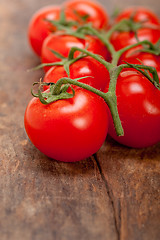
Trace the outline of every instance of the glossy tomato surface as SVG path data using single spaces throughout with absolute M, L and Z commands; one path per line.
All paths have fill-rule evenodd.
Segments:
M 132 49 L 124 53 L 120 59 L 119 64 L 122 64 L 126 62 L 134 64 L 142 64 L 148 66 L 154 67 L 157 71 L 157 73 L 160 80 L 160 56 L 157 56 L 153 54 L 145 52 L 139 52 L 139 49 Z M 151 75 L 152 77 L 152 74 Z
M 111 42 L 114 46 L 116 50 L 119 50 L 127 46 L 137 43 L 137 40 L 134 32 L 119 32 L 117 31 L 113 33 L 110 40 L 111 40 Z M 157 28 L 142 28 L 138 30 L 137 31 L 137 36 L 139 41 L 147 40 L 155 44 L 160 38 L 160 29 L 159 27 Z
M 119 75 L 116 88 L 117 102 L 119 115 L 124 129 L 124 136 L 118 137 L 115 132 L 111 115 L 110 118 L 109 129 L 109 133 L 113 139 L 120 143 L 130 147 L 139 148 L 148 147 L 153 145 L 159 142 L 160 140 L 160 91 L 141 74 L 131 69 L 132 70 L 127 69 L 129 70 L 125 70 Z
M 109 73 L 107 69 L 101 63 L 94 59 L 90 57 L 86 57 L 77 61 L 70 65 L 70 78 L 73 79 L 77 78 L 86 77 L 86 78 L 79 80 L 79 81 L 89 85 L 93 87 L 102 91 L 104 91 L 104 90 L 109 82 Z M 53 66 L 45 75 L 43 81 L 49 83 L 49 82 L 53 82 L 56 83 L 60 78 L 67 77 L 67 74 L 63 66 Z
M 29 103 L 26 109 L 25 113 L 24 122 L 26 131 L 32 143 L 43 153 L 49 157 L 61 161 L 68 162 L 72 162 L 81 160 L 90 156 L 96 152 L 100 148 L 104 141 L 106 137 L 108 129 L 108 114 L 105 102 L 104 103 L 103 99 L 92 93 L 85 90 L 79 88 L 75 90 L 75 95 L 72 99 L 64 100 L 59 100 L 53 103 L 47 105 L 43 105 L 38 98 L 33 98 Z
M 64 57 L 68 57 L 70 51 L 72 47 L 77 47 L 82 49 L 86 49 L 91 52 L 94 53 L 101 55 L 104 59 L 108 60 L 109 59 L 110 61 L 110 55 L 107 49 L 104 45 L 99 39 L 94 36 L 86 36 L 86 38 L 85 39 L 81 39 L 74 36 L 58 34 L 59 33 L 55 34 L 52 34 L 47 37 L 44 42 L 42 47 L 41 58 L 42 63 L 51 63 L 61 61 L 61 59 L 54 54 L 51 50 L 51 49 L 59 53 Z M 44 71 L 48 71 L 50 67 L 44 67 Z M 74 57 L 75 55 L 75 57 L 79 55 L 79 51 L 76 51 Z
M 56 30 L 56 29 L 53 25 L 46 21 L 45 20 L 45 19 L 52 20 L 58 20 L 60 16 L 60 7 L 58 6 L 54 6 L 47 6 L 42 8 L 35 12 L 31 19 L 30 20 L 28 30 L 28 36 L 29 42 L 34 52 L 39 56 L 41 55 L 41 50 L 42 44 L 44 40 L 51 32 Z
M 98 29 L 106 28 L 108 26 L 109 18 L 107 13 L 104 9 L 104 7 L 100 5 L 100 3 L 96 1 L 84 0 L 72 0 L 64 3 L 64 6 L 66 9 L 71 11 L 75 19 L 76 20 L 81 24 L 85 23 L 84 22 L 82 18 L 82 17 L 87 16 L 86 21 L 87 22 L 92 23 L 93 27 L 97 28 Z
M 131 18 L 136 22 L 141 22 L 145 24 L 154 24 L 159 25 L 160 23 L 157 15 L 149 9 L 141 6 L 132 6 L 127 8 L 120 13 L 115 20 L 117 22 L 121 21 L 123 19 L 127 19 Z

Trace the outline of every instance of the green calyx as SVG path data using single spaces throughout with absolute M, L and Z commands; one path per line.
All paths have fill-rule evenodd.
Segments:
M 133 18 L 129 18 L 129 19 L 122 20 L 121 24 L 116 28 L 116 31 L 123 32 L 132 32 L 136 33 L 138 29 L 139 30 L 143 26 L 141 22 L 134 22 Z
M 41 102 L 41 103 L 46 105 L 56 101 L 59 100 L 64 99 L 68 99 L 73 97 L 74 95 L 74 90 L 71 86 L 72 92 L 71 94 L 67 92 L 67 91 L 69 87 L 70 86 L 66 85 L 62 86 L 60 90 L 59 89 L 59 94 L 55 94 L 54 89 L 54 84 L 50 84 L 50 89 L 50 91 L 43 92 L 41 91 L 41 87 L 45 85 L 49 85 L 49 84 L 41 84 L 41 82 L 38 89 L 38 94 L 34 94 L 32 90 L 31 91 L 31 92 L 34 97 L 38 97 Z M 34 83 L 34 85 L 39 83 L 37 82 L 38 83 Z
M 73 98 L 75 94 L 75 90 L 74 89 L 69 82 L 73 80 L 69 78 L 62 78 L 56 83 L 49 83 L 41 82 L 41 79 L 40 82 L 36 82 L 32 85 L 34 86 L 38 84 L 39 85 L 38 89 L 38 93 L 35 94 L 33 91 L 33 89 L 31 89 L 31 93 L 34 97 L 38 97 L 41 102 L 41 103 L 46 105 L 54 102 L 58 100 L 67 99 Z M 49 89 L 45 91 L 43 91 L 43 87 L 45 86 L 49 86 Z M 87 77 L 84 77 L 80 78 L 74 79 L 75 82 Z M 68 91 L 69 87 L 71 89 L 71 93 L 69 92 Z
M 60 18 L 59 20 L 55 20 L 43 19 L 48 22 L 50 22 L 55 28 L 55 26 L 59 28 L 62 28 L 58 30 L 62 30 L 64 26 L 64 30 L 66 26 L 67 27 L 70 27 L 68 28 L 74 27 L 78 25 L 77 21 L 71 21 L 66 19 L 65 12 L 63 8 L 60 12 Z

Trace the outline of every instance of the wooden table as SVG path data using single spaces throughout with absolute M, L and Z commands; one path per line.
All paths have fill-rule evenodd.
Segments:
M 1 0 L 0 7 L 0 24 L 1 28 L 0 43 L 0 137 L 0 240 L 110 240 L 160 240 L 160 144 L 146 149 L 137 150 L 124 147 L 112 140 L 108 137 L 104 144 L 95 156 L 77 163 L 62 163 L 49 159 L 38 151 L 29 141 L 24 130 L 23 120 L 24 112 L 28 102 L 31 98 L 30 90 L 32 83 L 36 81 L 43 75 L 42 71 L 28 72 L 27 70 L 38 64 L 39 60 L 33 54 L 28 45 L 26 32 L 29 19 L 35 10 L 47 4 L 53 3 L 53 1 L 33 0 Z M 110 11 L 116 6 L 126 6 L 127 1 L 107 1 L 103 0 L 104 6 Z M 148 1 L 141 2 L 153 8 L 158 13 L 159 0 Z M 134 1 L 129 3 L 133 5 Z

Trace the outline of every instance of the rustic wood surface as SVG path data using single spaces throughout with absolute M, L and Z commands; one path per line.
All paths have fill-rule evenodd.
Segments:
M 29 72 L 26 71 L 40 62 L 33 54 L 28 44 L 26 34 L 28 22 L 34 11 L 45 5 L 53 3 L 53 1 L 35 0 L 0 0 L 0 24 L 1 28 L 0 41 L 0 190 L 0 240 L 7 240 L 105 240 L 160 240 L 160 144 L 146 149 L 137 150 L 123 147 L 108 137 L 104 144 L 97 154 L 90 158 L 74 164 L 62 163 L 49 159 L 38 151 L 30 142 L 25 134 L 23 122 L 24 112 L 28 102 L 31 98 L 30 91 L 33 82 L 39 79 L 43 75 L 42 71 Z M 127 5 L 139 4 L 146 5 L 159 13 L 159 0 L 129 1 L 101 0 L 105 7 L 110 12 L 116 7 L 122 8 Z M 57 0 L 55 3 L 61 2 Z

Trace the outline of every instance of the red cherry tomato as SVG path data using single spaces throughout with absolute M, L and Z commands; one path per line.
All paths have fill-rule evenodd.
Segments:
M 29 22 L 28 31 L 28 36 L 29 42 L 34 52 L 40 57 L 41 53 L 42 44 L 44 40 L 51 32 L 55 32 L 56 31 L 56 27 L 52 24 L 46 21 L 45 20 L 45 19 L 52 20 L 60 20 L 60 13 L 63 9 L 65 13 L 66 20 L 73 21 L 77 21 L 81 24 L 83 24 L 87 22 L 93 22 L 93 26 L 99 29 L 102 28 L 106 27 L 108 24 L 108 16 L 107 14 L 99 4 L 89 1 L 84 0 L 80 1 L 76 1 L 68 2 L 63 5 L 55 6 L 54 5 L 48 6 L 43 7 L 34 13 Z M 88 15 L 89 17 L 85 20 L 87 21 L 82 21 L 82 17 Z
M 107 12 L 103 9 L 105 8 L 98 3 L 98 2 L 86 0 L 72 0 L 64 3 L 64 7 L 72 12 L 73 16 L 79 23 L 83 23 L 82 18 L 80 17 L 87 16 L 88 14 L 88 18 L 86 20 L 87 22 L 91 22 L 93 26 L 94 27 L 98 29 L 106 28 L 108 26 L 109 18 Z
M 119 64 L 123 64 L 125 62 L 123 61 L 133 64 L 141 64 L 153 67 L 157 70 L 157 73 L 160 80 L 160 56 L 157 56 L 153 54 L 145 52 L 140 52 L 139 53 L 138 48 L 136 52 L 135 49 L 136 48 L 132 49 L 123 54 L 121 58 L 120 59 Z
M 110 55 L 107 49 L 101 41 L 94 36 L 88 36 L 87 35 L 85 39 L 80 39 L 76 37 L 68 35 L 64 35 L 60 34 L 56 33 L 58 34 L 52 34 L 47 37 L 44 42 L 42 47 L 41 58 L 42 63 L 51 63 L 61 61 L 61 59 L 56 56 L 50 49 L 52 49 L 60 54 L 65 57 L 68 57 L 69 52 L 72 47 L 78 47 L 83 49 L 87 48 L 88 51 L 101 55 L 105 59 L 110 59 Z M 47 71 L 51 67 L 44 67 L 44 70 Z M 75 57 L 79 55 L 79 52 L 75 52 Z
M 111 37 L 111 42 L 114 46 L 116 50 L 118 50 L 130 45 L 137 43 L 137 40 L 135 36 L 135 33 L 131 32 L 119 32 L 117 31 L 113 33 Z M 152 29 L 154 28 L 142 28 L 137 31 L 137 34 L 139 41 L 147 40 L 151 42 L 152 43 L 156 43 L 160 38 L 160 29 L 158 28 Z
M 89 85 L 93 87 L 102 91 L 106 88 L 107 84 L 109 81 L 109 74 L 108 70 L 104 67 L 105 66 L 96 60 L 90 57 L 86 57 L 77 61 L 70 65 L 70 78 L 73 79 L 82 77 L 89 76 L 89 77 L 79 80 L 79 81 Z M 49 82 L 53 82 L 56 83 L 59 79 L 63 77 L 67 77 L 67 74 L 63 66 L 53 66 L 45 75 L 43 81 L 49 83 Z
M 110 115 L 109 133 L 113 139 L 114 139 L 118 142 L 127 146 L 137 148 L 141 148 L 151 146 L 159 142 L 160 140 L 160 91 L 141 74 L 134 70 L 130 69 L 121 72 L 118 78 L 116 89 L 117 101 L 119 115 L 124 129 L 124 136 L 118 137 L 115 132 L 112 120 Z
M 157 15 L 150 10 L 144 7 L 141 7 L 137 6 L 139 7 L 133 6 L 135 7 L 131 7 L 127 8 L 121 12 L 115 20 L 117 22 L 121 21 L 123 19 L 128 19 L 132 17 L 135 22 L 143 22 L 145 24 L 154 24 L 159 25 L 159 20 Z
M 29 23 L 28 32 L 28 36 L 29 42 L 34 52 L 40 57 L 42 44 L 44 40 L 51 32 L 56 30 L 56 28 L 48 22 L 44 20 L 46 19 L 53 20 L 58 20 L 60 16 L 60 7 L 58 6 L 46 6 L 37 11 L 32 17 Z
M 71 99 L 63 100 L 59 100 L 55 102 L 48 105 L 43 105 L 38 98 L 33 98 L 29 103 L 26 109 L 24 120 L 25 128 L 28 135 L 32 143 L 43 153 L 49 157 L 60 161 L 69 162 L 73 162 L 81 160 L 90 156 L 96 152 L 101 146 L 105 140 L 108 128 L 108 115 L 106 105 L 103 99 L 92 93 L 80 88 L 75 90 L 75 96 Z

